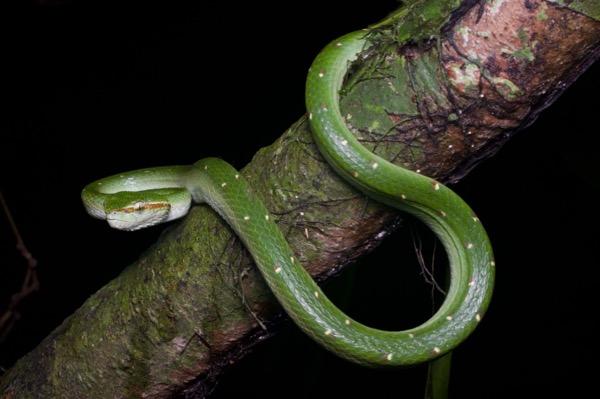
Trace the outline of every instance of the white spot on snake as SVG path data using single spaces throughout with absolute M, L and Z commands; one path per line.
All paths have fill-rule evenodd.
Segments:
M 282 268 L 278 266 L 277 267 L 276 266 L 274 270 L 275 272 L 276 273 L 280 273 L 282 269 Z
M 387 361 L 391 361 L 393 357 L 393 355 L 394 354 L 390 353 L 386 355 L 386 359 Z
M 479 219 L 474 213 L 472 216 L 473 221 L 478 222 L 479 220 Z
M 240 175 L 238 174 L 236 174 L 235 177 L 235 179 L 239 179 Z
M 308 116 L 310 121 L 311 120 L 312 120 L 313 115 L 312 112 L 309 112 Z
M 226 188 L 227 184 L 228 183 L 223 182 L 221 185 L 222 188 Z
M 327 111 L 328 109 L 326 105 L 327 104 L 321 104 L 321 108 L 323 111 Z
M 350 319 L 346 319 L 345 322 L 346 325 L 350 325 L 351 324 L 351 320 Z
M 446 315 L 446 320 L 451 321 L 452 319 L 452 315 L 448 315 L 447 317 Z
M 439 211 L 439 212 L 441 216 L 442 217 L 446 217 L 446 213 L 443 211 Z
M 469 286 L 473 286 L 475 284 L 475 280 L 472 278 L 471 278 L 468 283 Z
M 407 199 L 406 195 L 403 194 L 399 197 L 403 200 L 406 200 Z
M 433 353 L 438 354 L 442 351 L 437 347 L 434 347 L 432 351 Z
M 410 338 L 414 338 L 414 334 L 413 333 L 409 333 L 408 335 Z
M 319 77 L 321 78 L 325 76 L 326 72 L 325 70 L 320 70 L 318 74 Z
M 250 221 L 250 217 L 248 216 L 244 216 L 244 221 L 249 222 Z
M 432 186 L 436 191 L 440 189 L 440 184 L 437 182 L 432 182 Z
M 205 165 L 204 168 L 204 170 L 207 170 L 208 169 L 208 165 Z
M 343 46 L 343 44 L 339 42 L 338 41 L 335 45 L 335 47 L 339 48 Z
M 473 248 L 473 244 L 471 242 L 467 242 L 469 243 L 466 243 L 466 247 L 467 249 L 471 249 Z
M 346 146 L 348 145 L 348 141 L 346 140 L 342 140 L 341 142 L 342 146 Z
M 359 173 L 358 172 L 354 172 L 352 173 L 353 177 L 357 178 L 359 175 Z
M 378 165 L 377 162 L 373 162 L 371 165 L 372 169 L 377 169 Z
M 477 322 L 480 322 L 482 317 L 481 318 L 481 314 L 479 313 L 477 313 L 475 317 Z
M 295 263 L 295 259 L 292 255 L 292 257 L 290 257 L 290 260 L 292 264 Z
M 331 329 L 327 329 L 325 332 L 325 335 L 328 336 L 332 336 L 333 333 Z
M 494 267 L 496 266 L 495 261 L 492 260 L 490 263 L 491 266 Z
M 316 291 L 314 293 L 315 298 L 319 299 L 317 298 L 319 298 L 319 293 L 320 292 Z

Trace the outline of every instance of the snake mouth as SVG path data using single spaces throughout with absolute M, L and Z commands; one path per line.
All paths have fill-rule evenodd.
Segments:
M 106 215 L 106 220 L 111 227 L 119 230 L 134 231 L 153 226 L 169 220 L 169 215 L 171 208 L 170 203 L 160 202 L 137 202 L 129 206 L 110 212 Z

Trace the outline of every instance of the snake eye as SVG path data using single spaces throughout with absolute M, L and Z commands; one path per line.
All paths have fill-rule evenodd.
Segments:
M 143 211 L 144 207 L 144 203 L 142 202 L 136 202 L 133 206 L 133 211 L 137 213 Z

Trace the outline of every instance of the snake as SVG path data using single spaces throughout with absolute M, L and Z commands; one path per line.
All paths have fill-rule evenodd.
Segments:
M 168 166 L 141 169 L 104 178 L 87 185 L 80 194 L 88 215 L 107 221 L 112 228 L 132 231 L 183 217 L 193 204 L 207 204 L 223 218 L 244 244 L 271 290 L 285 311 L 301 330 L 326 349 L 349 361 L 370 367 L 404 367 L 434 360 L 451 351 L 464 341 L 480 323 L 490 303 L 494 283 L 495 265 L 491 244 L 482 223 L 469 206 L 452 190 L 438 181 L 385 160 L 363 146 L 349 128 L 340 110 L 340 91 L 350 66 L 369 45 L 363 30 L 345 35 L 325 46 L 312 63 L 306 81 L 305 99 L 308 118 L 316 145 L 331 168 L 348 183 L 368 197 L 416 217 L 432 230 L 443 245 L 448 257 L 449 279 L 447 294 L 443 302 L 428 320 L 413 328 L 397 331 L 375 329 L 349 317 L 329 299 L 299 261 L 278 226 L 276 220 L 240 173 L 227 162 L 219 158 L 204 158 L 190 165 Z

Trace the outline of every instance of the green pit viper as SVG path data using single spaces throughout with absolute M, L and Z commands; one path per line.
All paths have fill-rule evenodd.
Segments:
M 366 366 L 406 366 L 433 360 L 450 351 L 465 339 L 478 325 L 490 302 L 494 278 L 494 260 L 490 243 L 483 226 L 468 205 L 449 188 L 427 177 L 395 165 L 377 156 L 361 145 L 348 128 L 339 108 L 339 92 L 350 63 L 356 59 L 367 43 L 363 31 L 358 31 L 344 36 L 326 46 L 313 62 L 306 81 L 306 106 L 315 141 L 323 156 L 338 174 L 369 197 L 415 216 L 431 228 L 443 244 L 448 255 L 451 273 L 447 297 L 435 314 L 420 326 L 404 331 L 384 331 L 371 328 L 351 319 L 329 300 L 301 265 L 286 241 L 275 220 L 238 171 L 222 160 L 215 158 L 203 159 L 192 165 L 159 167 L 138 170 L 102 179 L 85 186 L 81 198 L 90 216 L 107 220 L 114 229 L 135 230 L 185 216 L 192 203 L 206 203 L 222 216 L 244 243 L 267 283 L 291 319 L 307 334 L 327 349 L 341 357 Z

